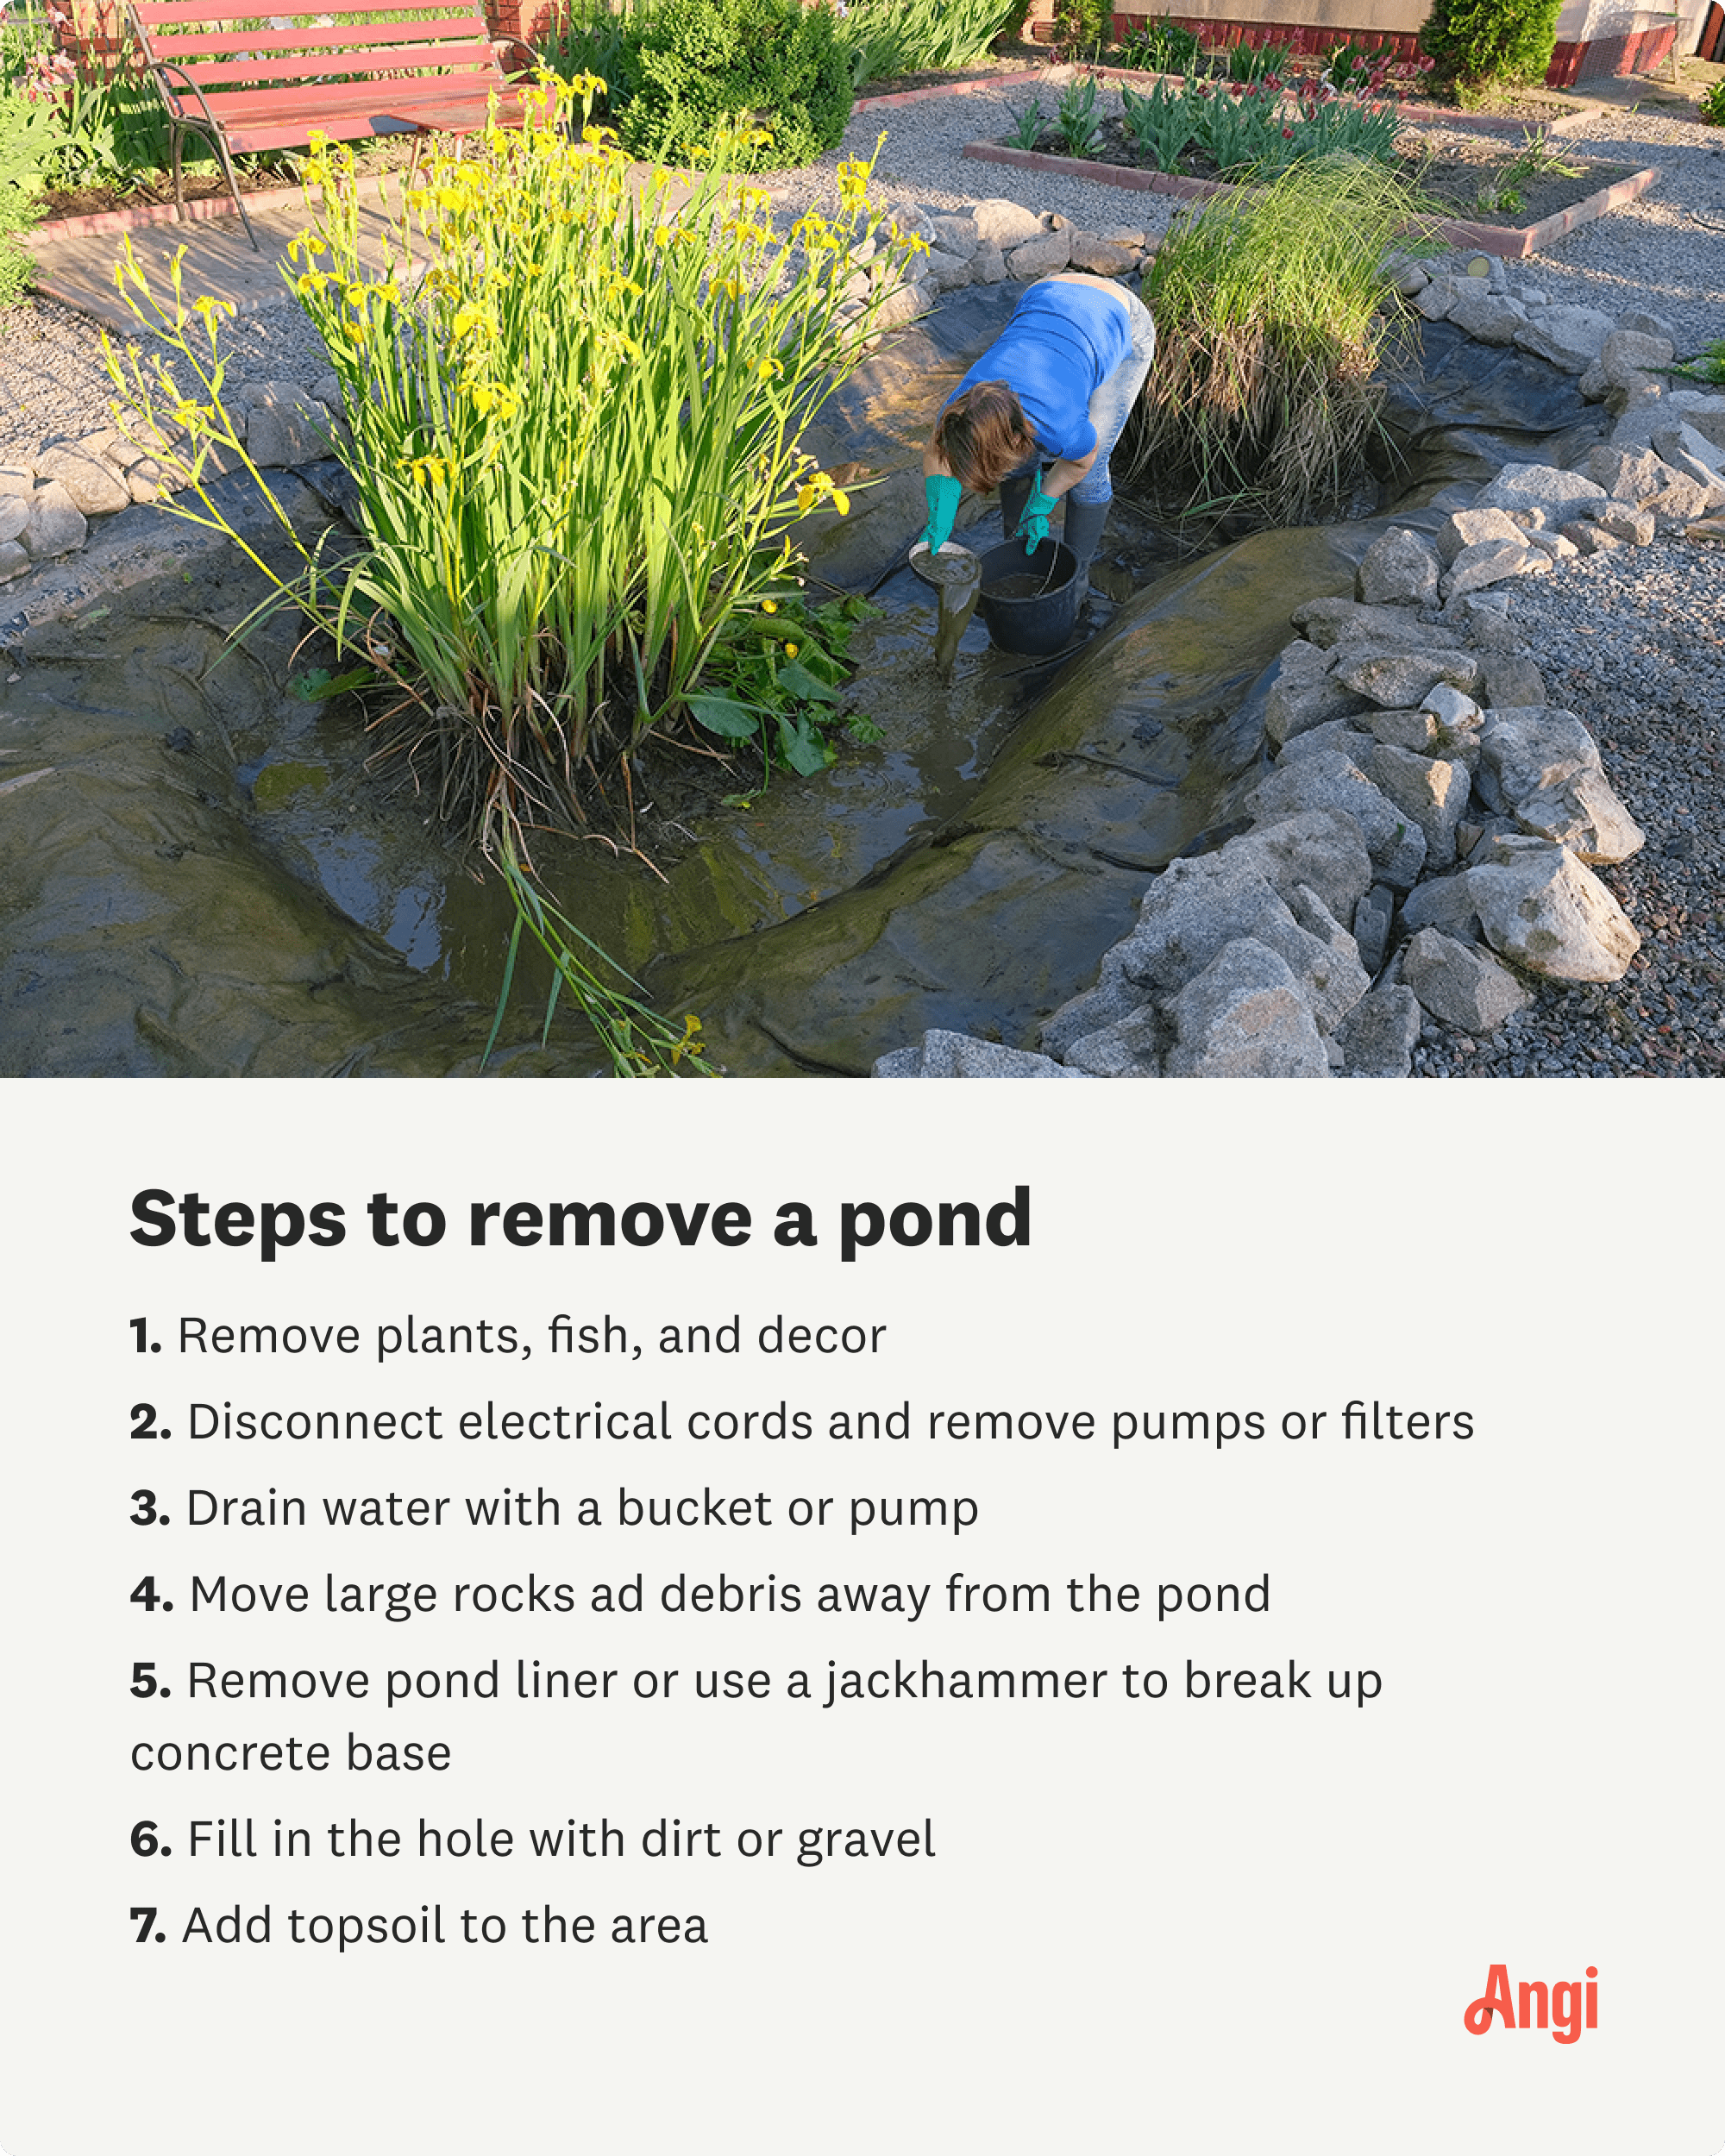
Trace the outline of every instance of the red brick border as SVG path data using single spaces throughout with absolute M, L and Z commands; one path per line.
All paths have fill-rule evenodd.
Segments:
M 1581 203 L 1523 229 L 1465 222 L 1437 221 L 1419 228 L 1458 247 L 1476 248 L 1507 260 L 1521 260 L 1573 229 L 1640 196 L 1659 180 L 1660 167 L 1647 167 L 1594 193 Z M 966 158 L 1082 179 L 1128 191 L 1150 191 L 1201 199 L 1225 190 L 1226 184 L 1029 151 L 984 141 L 965 145 L 962 154 Z
M 175 206 L 168 202 L 73 216 L 45 222 L 15 235 L 25 248 L 36 248 L 60 240 L 119 234 L 176 221 Z M 185 204 L 187 220 L 204 221 L 236 215 L 231 197 L 224 190 L 220 194 L 198 197 Z M 267 210 L 304 201 L 303 189 L 293 187 L 258 191 L 243 197 L 248 211 Z

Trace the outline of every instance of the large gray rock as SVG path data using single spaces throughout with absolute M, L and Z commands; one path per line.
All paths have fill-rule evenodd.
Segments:
M 1498 539 L 1467 546 L 1458 554 L 1444 577 L 1442 589 L 1446 600 L 1521 575 L 1549 573 L 1552 566 L 1551 560 L 1521 539 L 1515 541 Z
M 1408 936 L 1434 926 L 1462 940 L 1477 940 L 1483 933 L 1466 871 L 1422 881 L 1402 902 L 1400 924 Z
M 1113 278 L 1123 276 L 1135 266 L 1138 260 L 1138 249 L 1109 241 L 1088 232 L 1075 231 L 1070 235 L 1069 262 L 1072 267 L 1094 274 Z
M 1145 894 L 1136 926 L 1104 961 L 1105 974 L 1117 969 L 1142 989 L 1166 995 L 1192 980 L 1230 943 L 1248 937 L 1276 953 L 1298 983 L 1305 1006 L 1327 1023 L 1335 1023 L 1367 985 L 1352 941 L 1327 912 L 1308 928 L 1268 881 L 1249 853 L 1225 848 L 1221 853 L 1171 863 Z
M 1371 881 L 1371 862 L 1358 824 L 1345 812 L 1315 807 L 1260 824 L 1248 833 L 1230 841 L 1226 850 L 1238 859 L 1249 861 L 1290 908 L 1300 886 L 1314 890 L 1337 920 L 1346 920 Z
M 992 285 L 1005 281 L 1009 274 L 1005 256 L 1000 248 L 993 243 L 985 241 L 978 247 L 969 261 L 972 281 L 978 284 Z
M 1656 534 L 1656 519 L 1652 510 L 1623 503 L 1612 502 L 1606 505 L 1593 519 L 1603 531 L 1629 545 L 1640 546 L 1651 544 Z
M 1330 719 L 1287 741 L 1275 758 L 1278 766 L 1298 761 L 1306 755 L 1338 750 L 1362 767 L 1372 744 L 1372 736 L 1362 730 L 1364 714 L 1358 718 Z
M 1545 706 L 1495 709 L 1486 713 L 1482 733 L 1481 761 L 1475 782 L 1487 807 L 1511 814 L 1524 799 L 1583 770 L 1601 770 L 1600 754 L 1593 736 L 1577 714 L 1562 707 Z
M 1328 809 L 1347 815 L 1358 824 L 1379 880 L 1402 890 L 1409 887 L 1418 877 L 1425 859 L 1426 840 L 1419 824 L 1389 800 L 1361 769 L 1337 751 L 1309 756 L 1275 771 L 1248 794 L 1245 807 L 1258 821 L 1268 823 L 1305 810 Z
M 1465 878 L 1487 940 L 1495 950 L 1529 971 L 1559 980 L 1606 981 L 1622 978 L 1639 949 L 1640 939 L 1614 896 L 1596 875 L 1563 846 L 1534 837 L 1503 837 L 1483 849 L 1488 857 L 1470 867 Z
M 1423 701 L 1422 711 L 1434 719 L 1445 738 L 1478 731 L 1483 724 L 1484 714 L 1477 702 L 1446 682 L 1435 683 Z
M 1440 565 L 1435 548 L 1424 536 L 1409 529 L 1391 527 L 1373 542 L 1362 558 L 1356 573 L 1356 596 L 1363 604 L 1401 604 L 1421 605 L 1436 603 Z
M 1613 865 L 1629 858 L 1645 844 L 1645 835 L 1600 769 L 1582 769 L 1516 803 L 1515 821 L 1527 833 L 1562 843 L 1589 866 Z
M 1716 478 L 1725 473 L 1725 450 L 1685 421 L 1668 417 L 1664 423 L 1652 429 L 1651 444 L 1661 460 L 1675 464 L 1685 460 L 1680 469 L 1694 463 Z
M 1471 696 L 1484 686 L 1480 661 L 1470 653 L 1458 648 L 1413 649 L 1380 649 L 1369 644 L 1345 645 L 1333 672 L 1344 686 L 1383 708 L 1403 709 L 1420 706 L 1429 691 L 1439 682 L 1446 682 Z
M 1639 505 L 1654 515 L 1661 530 L 1685 523 L 1725 504 L 1725 481 L 1716 478 L 1697 460 L 1681 456 L 1683 461 L 1676 465 L 1661 462 L 1660 469 L 1667 475 L 1665 486 Z
M 1375 648 L 1424 648 L 1433 643 L 1455 641 L 1421 620 L 1417 608 L 1371 605 L 1340 596 L 1325 596 L 1304 603 L 1294 610 L 1291 619 L 1309 642 L 1327 652 L 1345 645 L 1369 643 Z
M 1653 375 L 1670 367 L 1675 357 L 1675 347 L 1668 339 L 1618 327 L 1604 338 L 1598 360 L 1610 386 L 1620 387 L 1630 374 Z
M 1402 977 L 1424 1007 L 1446 1024 L 1470 1034 L 1490 1034 L 1530 999 L 1504 968 L 1490 957 L 1435 929 L 1427 927 L 1414 936 L 1402 956 Z
M 1079 1040 L 1107 1031 L 1128 1018 L 1144 1005 L 1144 990 L 1126 977 L 1120 965 L 1118 944 L 1104 955 L 1098 983 L 1061 1006 L 1043 1025 L 1039 1038 L 1043 1052 L 1063 1062 Z
M 1328 1035 L 1370 987 L 1370 975 L 1363 963 L 1352 932 L 1335 918 L 1317 892 L 1308 885 L 1299 884 L 1286 901 L 1302 931 L 1329 948 L 1329 968 L 1309 962 L 1299 975 L 1302 989 L 1320 1031 Z
M 329 454 L 332 419 L 329 411 L 297 384 L 267 381 L 245 384 L 235 391 L 229 407 L 244 419 L 243 436 L 250 458 L 260 469 L 285 468 L 317 461 Z
M 1607 499 L 1605 491 L 1584 473 L 1534 463 L 1511 463 L 1482 489 L 1473 505 L 1476 509 L 1499 508 L 1509 512 L 1540 511 L 1546 527 L 1555 528 L 1569 518 L 1592 513 Z
M 1446 320 L 1458 297 L 1458 279 L 1445 276 L 1433 277 L 1409 296 L 1413 308 L 1427 321 Z
M 1546 360 L 1563 371 L 1578 376 L 1601 357 L 1605 341 L 1614 327 L 1611 317 L 1585 306 L 1560 304 L 1542 308 L 1514 333 L 1514 342 Z
M 1725 450 L 1725 396 L 1711 392 L 1672 389 L 1663 400 L 1667 411 L 1681 414 L 1684 420 L 1717 448 Z
M 1645 500 L 1668 485 L 1670 468 L 1653 449 L 1634 450 L 1601 442 L 1590 449 L 1582 468 L 1585 476 L 1596 482 L 1611 499 L 1633 504 Z
M 1171 1042 L 1172 1029 L 1152 1004 L 1145 1003 L 1106 1028 L 1078 1037 L 1067 1050 L 1065 1059 L 1069 1067 L 1095 1078 L 1149 1078 L 1162 1075 L 1163 1057 Z
M 1471 788 L 1471 774 L 1464 763 L 1426 756 L 1391 744 L 1374 744 L 1366 769 L 1374 784 L 1398 807 L 1414 818 L 1426 836 L 1425 868 L 1429 872 L 1446 869 L 1455 859 L 1455 829 L 1467 805 Z
M 22 545 L 15 540 L 0 540 L 0 583 L 9 582 L 23 574 L 32 566 L 30 555 Z
M 29 517 L 22 535 L 22 544 L 34 561 L 43 561 L 78 550 L 85 545 L 88 534 L 87 522 L 60 481 L 51 480 L 36 487 L 29 498 Z
M 934 237 L 933 244 L 947 254 L 969 262 L 981 243 L 982 236 L 975 217 L 967 215 L 938 215 L 931 219 Z
M 0 542 L 17 541 L 29 522 L 30 503 L 28 494 L 0 493 Z
M 1509 295 L 1492 292 L 1482 281 L 1468 279 L 1458 285 L 1457 293 L 1447 310 L 1447 319 L 1476 340 L 1493 345 L 1506 346 L 1516 341 L 1519 333 L 1529 322 L 1527 309 Z
M 924 273 L 937 291 L 944 292 L 967 286 L 971 281 L 970 256 L 951 254 L 939 248 L 931 249 L 923 262 Z
M 1292 972 L 1276 951 L 1249 937 L 1231 943 L 1174 997 L 1168 1011 L 1178 1031 L 1176 1044 L 1165 1058 L 1164 1069 L 1169 1077 L 1226 1077 L 1327 1078 L 1330 1066 L 1324 1044 Z
M 878 1058 L 870 1073 L 875 1078 L 1017 1078 L 1051 1079 L 1078 1078 L 1087 1074 L 1068 1069 L 1045 1056 L 944 1031 L 929 1030 L 919 1042 Z
M 1344 1056 L 1344 1068 L 1350 1076 L 1364 1078 L 1407 1078 L 1411 1073 L 1411 1051 L 1417 1044 L 1421 1026 L 1421 1007 L 1412 990 L 1398 983 L 1376 988 L 1351 1010 L 1334 1037 Z
M 1331 655 L 1310 642 L 1297 640 L 1285 647 L 1280 656 L 1277 673 L 1266 694 L 1264 721 L 1267 736 L 1276 748 L 1332 719 L 1348 716 L 1366 708 L 1366 701 L 1346 687 L 1333 674 Z
M 1045 236 L 1038 215 L 1007 198 L 987 198 L 974 204 L 969 216 L 980 241 L 1007 250 L 1019 243 Z
M 82 446 L 59 445 L 42 450 L 35 461 L 39 480 L 60 482 L 74 506 L 85 517 L 99 514 L 112 514 L 130 505 L 131 495 L 122 479 L 108 464 Z
M 1481 655 L 1485 679 L 1484 694 L 1485 703 L 1491 707 L 1524 706 L 1542 704 L 1547 699 L 1544 678 L 1528 651 L 1511 649 L 1487 650 Z M 1458 753 L 1462 753 L 1458 744 L 1452 744 Z
M 1475 507 L 1453 512 L 1439 526 L 1435 537 L 1436 550 L 1444 567 L 1448 567 L 1466 548 L 1494 541 L 1523 544 L 1526 534 L 1504 509 Z
M 1369 975 L 1376 975 L 1383 964 L 1394 913 L 1395 896 L 1388 886 L 1375 885 L 1356 903 L 1351 926 L 1361 964 Z
M 1011 249 L 1006 257 L 1009 275 L 1016 279 L 1030 280 L 1055 273 L 1068 267 L 1070 254 L 1070 230 L 1043 234 Z
M 1430 711 L 1422 709 L 1383 709 L 1371 713 L 1371 730 L 1374 741 L 1425 756 L 1440 754 L 1438 720 Z M 1364 761 L 1357 754 L 1354 760 L 1367 768 Z

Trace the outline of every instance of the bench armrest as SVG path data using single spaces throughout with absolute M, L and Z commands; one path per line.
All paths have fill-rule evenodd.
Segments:
M 505 67 L 505 49 L 511 48 L 525 57 L 520 72 L 536 70 L 542 64 L 536 51 L 525 41 L 514 35 L 505 35 L 491 40 L 493 53 L 497 56 L 500 71 Z

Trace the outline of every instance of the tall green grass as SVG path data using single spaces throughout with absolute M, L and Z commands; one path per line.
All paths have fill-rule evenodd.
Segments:
M 854 85 L 885 81 L 915 72 L 955 71 L 978 65 L 988 58 L 994 41 L 1022 14 L 1022 8 L 1003 0 L 852 0 L 842 26 L 851 44 L 851 74 Z
M 1169 233 L 1145 280 L 1145 296 L 1157 324 L 1157 356 L 1126 438 L 1127 469 L 1190 511 L 1241 511 L 1264 523 L 1298 523 L 1346 496 L 1377 428 L 1383 393 L 1371 379 L 1393 330 L 1393 317 L 1378 310 L 1387 289 L 1382 265 L 1414 207 L 1407 188 L 1373 162 L 1339 158 L 1295 165 L 1261 186 L 1214 196 Z

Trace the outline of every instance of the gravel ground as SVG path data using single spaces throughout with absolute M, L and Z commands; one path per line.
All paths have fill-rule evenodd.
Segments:
M 1512 586 L 1511 618 L 1531 644 L 1552 699 L 1572 708 L 1596 732 L 1608 775 L 1647 835 L 1645 849 L 1621 867 L 1599 872 L 1635 923 L 1643 947 L 1622 981 L 1606 985 L 1540 986 L 1533 1003 L 1490 1040 L 1473 1041 L 1429 1022 L 1414 1061 L 1417 1076 L 1725 1076 L 1725 555 L 1718 547 L 1675 538 L 1565 564 L 1552 577 Z

